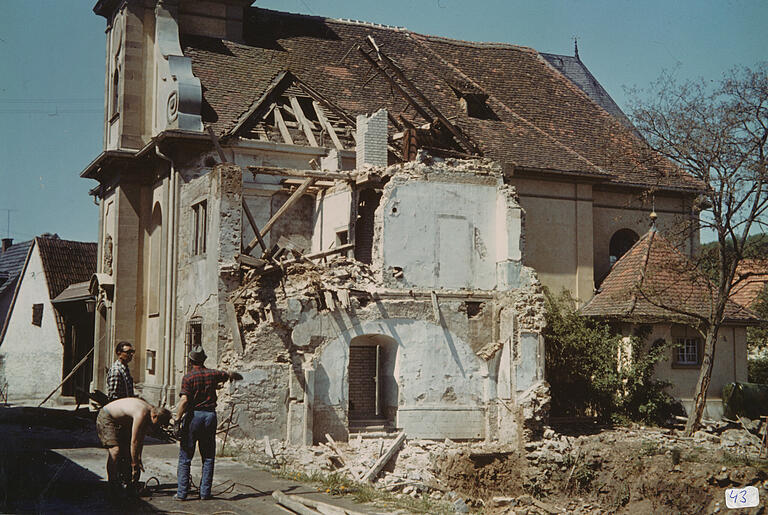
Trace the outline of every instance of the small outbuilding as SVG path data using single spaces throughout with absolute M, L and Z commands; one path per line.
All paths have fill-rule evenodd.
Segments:
M 650 326 L 647 344 L 666 342 L 670 344 L 668 358 L 658 363 L 655 370 L 655 378 L 672 382 L 670 393 L 689 411 L 692 406 L 694 392 L 702 364 L 704 339 L 699 319 L 707 317 L 714 304 L 714 287 L 692 262 L 688 259 L 652 225 L 651 229 L 634 244 L 614 265 L 595 296 L 579 311 L 582 315 L 602 318 L 616 324 L 624 335 L 635 334 L 640 326 Z M 729 301 L 726 307 L 725 320 L 719 331 L 715 352 L 711 381 L 708 392 L 705 418 L 718 419 L 722 416 L 722 389 L 727 383 L 747 381 L 747 360 L 746 327 L 759 322 L 755 316 L 737 303 Z

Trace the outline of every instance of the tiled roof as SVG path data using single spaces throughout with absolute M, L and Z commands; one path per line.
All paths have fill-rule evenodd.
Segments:
M 13 244 L 4 252 L 0 253 L 0 295 L 8 288 L 11 288 L 15 284 L 14 279 L 21 271 L 24 265 L 29 249 L 32 244 L 32 240 Z
M 391 87 L 385 77 L 377 76 L 355 47 L 371 35 L 382 52 L 393 59 L 422 94 L 480 147 L 484 155 L 502 163 L 526 169 L 591 174 L 619 183 L 666 188 L 700 189 L 701 184 L 662 160 L 663 174 L 652 170 L 648 163 L 661 157 L 650 154 L 643 142 L 552 66 L 534 49 L 504 44 L 473 43 L 421 35 L 401 29 L 250 8 L 245 16 L 244 43 L 182 34 L 183 53 L 191 58 L 193 70 L 203 85 L 203 120 L 221 134 L 226 134 L 281 71 L 289 71 L 353 117 L 385 108 L 396 118 L 402 114 L 418 126 L 426 122 Z M 482 119 L 470 117 L 462 110 L 454 85 L 463 84 L 474 93 L 481 92 L 494 116 Z
M 732 299 L 739 304 L 743 306 L 748 307 L 753 303 L 762 289 L 768 285 L 768 260 L 764 259 L 746 259 L 740 262 L 736 272 L 737 277 L 742 274 L 754 274 L 747 277 L 735 286 L 732 291 Z
M 52 300 L 65 290 L 70 284 L 88 281 L 96 271 L 97 253 L 97 243 L 71 241 L 47 237 L 36 237 L 35 241 L 39 251 L 48 287 L 50 300 Z M 61 316 L 57 313 L 57 323 L 62 341 L 64 337 L 64 325 Z
M 696 316 L 708 317 L 714 305 L 714 288 L 690 261 L 654 229 L 647 233 L 623 256 L 617 261 L 601 285 L 600 290 L 580 311 L 583 315 L 638 321 L 666 320 L 684 322 L 691 322 Z M 757 319 L 752 313 L 730 300 L 726 306 L 725 319 L 731 322 L 754 323 Z
M 544 53 L 540 55 L 545 59 L 556 69 L 588 95 L 595 102 L 626 126 L 634 130 L 634 127 L 624 113 L 608 93 L 596 79 L 580 59 L 578 56 L 568 56 L 556 54 Z

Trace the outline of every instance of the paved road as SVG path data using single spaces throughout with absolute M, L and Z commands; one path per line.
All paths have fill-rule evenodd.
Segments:
M 177 445 L 164 443 L 148 438 L 145 445 L 143 459 L 145 470 L 141 480 L 148 480 L 149 494 L 137 499 L 110 500 L 105 477 L 106 452 L 99 447 L 93 421 L 82 410 L 77 415 L 72 411 L 23 407 L 0 407 L 0 513 L 140 513 L 167 512 L 202 514 L 221 512 L 240 514 L 286 514 L 285 510 L 276 505 L 271 495 L 273 490 L 279 489 L 289 495 L 304 496 L 364 513 L 382 513 L 369 507 L 357 505 L 347 498 L 338 499 L 317 492 L 312 486 L 276 478 L 267 472 L 248 467 L 229 458 L 217 458 L 213 491 L 215 498 L 207 501 L 194 500 L 183 502 L 175 501 Z M 200 460 L 197 455 L 192 468 L 193 482 L 198 483 L 200 475 Z

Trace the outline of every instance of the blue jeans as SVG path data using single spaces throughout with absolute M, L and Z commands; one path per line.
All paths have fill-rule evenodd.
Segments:
M 217 424 L 217 417 L 215 412 L 209 411 L 194 411 L 189 421 L 189 425 L 181 436 L 179 457 L 177 473 L 178 482 L 177 497 L 183 499 L 187 497 L 189 491 L 191 462 L 194 456 L 196 443 L 198 445 L 203 463 L 200 487 L 200 497 L 204 499 L 211 497 L 211 490 L 214 471 L 214 464 L 216 447 L 215 436 Z

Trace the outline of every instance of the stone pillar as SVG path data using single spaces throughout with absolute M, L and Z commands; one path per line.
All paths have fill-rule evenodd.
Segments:
M 361 168 L 366 165 L 387 167 L 388 151 L 387 153 L 388 123 L 387 111 L 381 108 L 369 117 L 362 115 L 357 115 L 357 126 L 356 167 Z

